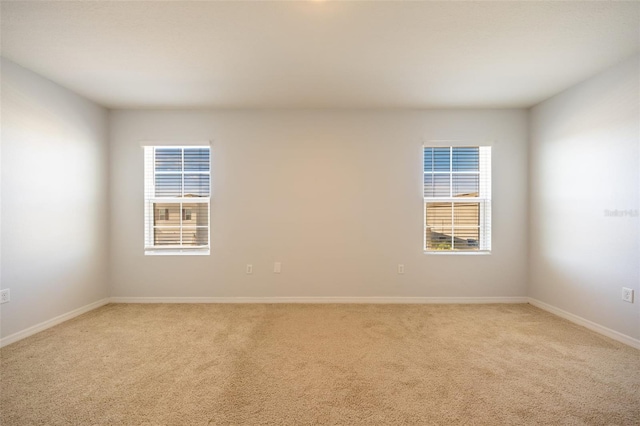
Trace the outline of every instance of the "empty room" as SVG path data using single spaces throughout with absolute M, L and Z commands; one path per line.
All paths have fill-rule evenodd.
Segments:
M 640 425 L 640 1 L 7 1 L 0 1 L 1 92 L 0 216 L 0 425 L 57 425 Z

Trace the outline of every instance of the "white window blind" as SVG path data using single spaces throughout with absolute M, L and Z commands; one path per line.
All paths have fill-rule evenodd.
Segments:
M 491 147 L 433 147 L 425 146 L 423 150 L 424 170 L 424 250 L 428 252 L 474 251 L 491 251 Z
M 144 183 L 145 209 L 144 213 L 145 229 L 145 254 L 208 254 L 210 242 L 210 167 L 211 163 L 209 147 L 195 146 L 144 146 L 145 171 Z

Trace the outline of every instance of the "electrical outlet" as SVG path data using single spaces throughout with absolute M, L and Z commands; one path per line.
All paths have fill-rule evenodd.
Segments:
M 398 266 L 397 273 L 400 274 L 404 274 L 405 272 L 405 268 L 404 264 L 398 264 Z
M 246 274 L 252 274 L 253 270 L 253 268 L 252 264 L 247 264 L 246 267 Z
M 274 268 L 273 272 L 278 274 L 281 273 L 281 262 L 275 262 L 274 264 Z
M 10 301 L 10 289 L 4 289 L 0 290 L 0 304 L 6 303 Z
M 623 287 L 622 290 L 622 300 L 631 303 L 633 303 L 634 295 L 634 290 L 632 289 Z

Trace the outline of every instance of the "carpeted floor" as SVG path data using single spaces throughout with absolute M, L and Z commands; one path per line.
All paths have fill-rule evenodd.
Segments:
M 314 425 L 450 425 L 640 425 L 640 352 L 527 305 L 206 305 L 140 305 L 110 304 L 0 350 L 0 425 Z

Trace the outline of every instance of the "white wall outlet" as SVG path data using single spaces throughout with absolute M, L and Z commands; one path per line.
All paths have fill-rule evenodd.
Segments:
M 0 304 L 6 303 L 10 301 L 10 289 L 6 288 L 8 289 L 4 289 L 0 290 Z
M 252 264 L 247 264 L 246 267 L 246 274 L 252 274 L 253 272 L 253 268 Z
M 398 264 L 397 273 L 400 274 L 404 274 L 405 272 L 405 265 L 403 264 Z
M 281 273 L 281 262 L 275 262 L 273 272 L 276 273 Z
M 633 303 L 634 295 L 634 290 L 632 289 L 623 287 L 622 290 L 622 300 L 631 303 Z

